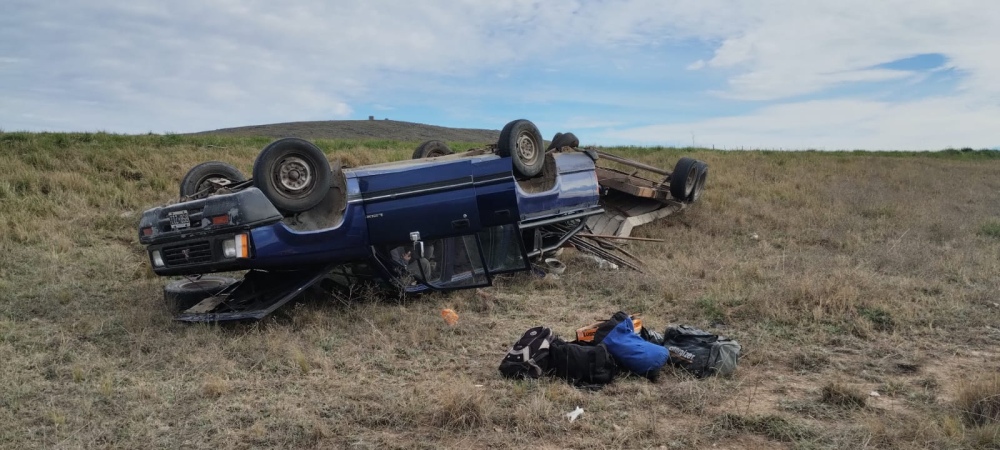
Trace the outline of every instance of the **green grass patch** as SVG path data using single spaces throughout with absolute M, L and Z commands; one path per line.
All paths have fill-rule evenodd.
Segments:
M 980 235 L 996 239 L 1000 239 L 1000 221 L 991 220 L 982 224 L 980 227 L 979 232 Z

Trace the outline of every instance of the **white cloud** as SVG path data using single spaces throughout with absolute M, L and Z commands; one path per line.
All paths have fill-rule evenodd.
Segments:
M 495 99 L 504 98 L 542 117 L 558 129 L 616 127 L 607 138 L 687 142 L 693 128 L 698 141 L 730 146 L 901 147 L 939 148 L 951 145 L 995 146 L 999 140 L 989 122 L 1000 119 L 1000 57 L 1000 10 L 993 0 L 743 0 L 631 0 L 627 1 L 457 0 L 337 2 L 318 0 L 267 2 L 220 0 L 47 2 L 6 0 L 0 22 L 0 129 L 191 131 L 270 122 L 351 118 L 359 104 L 376 103 L 403 115 L 395 100 L 374 95 L 383 92 L 410 92 L 449 105 L 466 116 L 494 117 L 508 112 L 496 110 Z M 962 77 L 957 90 L 930 99 L 893 102 L 877 95 L 806 102 L 835 88 L 873 82 L 917 83 L 925 74 L 876 68 L 879 64 L 927 52 L 944 54 L 949 68 Z M 615 89 L 629 82 L 628 73 L 684 71 L 725 79 L 701 94 L 702 104 L 753 104 L 757 111 L 741 116 L 721 109 L 714 118 L 676 123 L 666 90 L 644 93 Z M 528 84 L 503 93 L 495 85 L 511 86 L 519 75 L 533 70 L 550 74 L 554 68 L 570 82 L 546 92 Z M 675 55 L 693 41 L 709 49 L 678 64 L 650 67 L 659 55 Z M 570 93 L 595 108 L 591 111 L 551 112 Z M 642 110 L 642 123 L 663 123 L 639 128 L 635 118 L 603 111 L 602 106 Z M 586 66 L 560 66 L 549 61 L 587 61 Z
M 724 117 L 691 122 L 639 127 L 609 132 L 602 136 L 606 141 L 690 146 L 692 138 L 698 146 L 715 148 L 852 150 L 857 149 L 886 150 L 938 150 L 946 148 L 991 148 L 998 145 L 996 126 L 1000 113 L 1000 104 L 985 102 L 976 105 L 954 98 L 932 98 L 917 101 L 898 103 L 858 100 L 821 100 L 784 104 L 768 107 L 749 115 Z
M 950 2 L 889 0 L 875 2 L 864 0 L 816 1 L 775 0 L 754 2 L 754 8 L 743 9 L 747 15 L 736 21 L 742 28 L 725 37 L 711 59 L 705 62 L 704 69 L 734 69 L 739 73 L 730 80 L 728 95 L 739 98 L 770 99 L 814 92 L 844 83 L 906 77 L 904 73 L 869 69 L 875 65 L 920 54 L 939 53 L 949 58 L 954 68 L 973 74 L 967 81 L 968 88 L 1000 94 L 1000 85 L 988 80 L 1000 76 L 1000 67 L 991 55 L 1000 54 L 1000 10 L 991 0 L 958 0 Z

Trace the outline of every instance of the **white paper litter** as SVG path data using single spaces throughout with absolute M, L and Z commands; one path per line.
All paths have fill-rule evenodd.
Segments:
M 577 406 L 576 409 L 566 414 L 567 419 L 568 418 L 571 423 L 577 419 L 584 411 L 581 407 Z

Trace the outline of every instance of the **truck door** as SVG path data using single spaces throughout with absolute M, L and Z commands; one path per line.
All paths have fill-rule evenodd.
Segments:
M 419 232 L 423 239 L 433 239 L 478 232 L 481 226 L 472 166 L 470 159 L 441 160 L 414 160 L 366 167 L 357 171 L 359 185 L 364 203 L 370 240 L 373 245 L 409 242 L 410 232 Z

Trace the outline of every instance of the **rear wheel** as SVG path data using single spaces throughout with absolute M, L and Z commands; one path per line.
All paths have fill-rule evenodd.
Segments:
M 197 279 L 187 279 L 175 280 L 167 284 L 163 289 L 165 304 L 174 312 L 184 311 L 199 303 L 206 298 L 211 297 L 238 282 L 238 280 L 226 277 L 208 276 L 203 276 Z
M 288 213 L 302 212 L 313 208 L 328 194 L 332 181 L 332 175 L 330 165 L 324 153 L 312 143 L 298 138 L 284 138 L 271 143 L 261 151 L 254 164 L 253 171 L 254 183 L 279 210 Z
M 698 161 L 691 158 L 683 157 L 675 164 L 675 168 L 671 174 L 670 187 L 671 195 L 676 199 L 682 201 L 686 201 L 693 191 L 697 181 L 698 175 Z
M 453 152 L 444 142 L 436 140 L 431 140 L 422 143 L 413 151 L 412 159 L 417 159 L 441 156 L 452 154 Z
M 512 161 L 515 171 L 523 177 L 534 177 L 542 171 L 544 160 L 543 140 L 539 131 L 533 123 L 524 119 L 520 119 L 508 123 L 502 130 L 497 144 L 500 157 L 512 157 Z
M 247 180 L 244 175 L 232 165 L 217 161 L 209 161 L 197 165 L 189 170 L 180 183 L 180 198 L 185 199 L 198 199 L 207 197 L 216 191 L 220 184 L 241 182 Z

